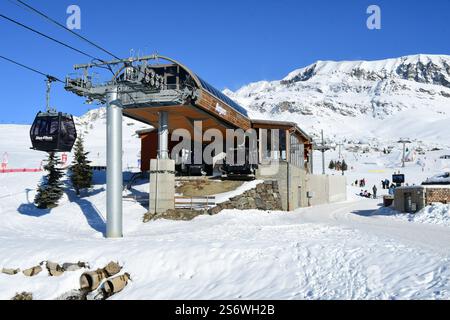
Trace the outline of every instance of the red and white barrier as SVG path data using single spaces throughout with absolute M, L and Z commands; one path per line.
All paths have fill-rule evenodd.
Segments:
M 33 173 L 40 172 L 43 170 L 39 169 L 35 169 L 22 168 L 18 169 L 0 169 L 0 173 Z

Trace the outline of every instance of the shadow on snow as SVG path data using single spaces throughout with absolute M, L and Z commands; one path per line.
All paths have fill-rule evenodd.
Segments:
M 91 228 L 98 232 L 102 233 L 104 237 L 106 234 L 106 223 L 103 217 L 93 203 L 84 197 L 90 197 L 98 194 L 105 191 L 104 187 L 85 194 L 85 196 L 77 196 L 75 191 L 71 189 L 67 189 L 66 192 L 71 203 L 76 203 L 80 208 L 85 217 L 87 222 Z

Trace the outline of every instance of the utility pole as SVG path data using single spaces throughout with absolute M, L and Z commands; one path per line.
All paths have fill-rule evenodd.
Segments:
M 404 144 L 403 145 L 403 150 L 402 161 L 402 165 L 403 169 L 405 167 L 406 157 L 406 145 L 411 143 L 412 142 L 408 139 L 403 138 L 398 141 L 398 143 Z
M 341 148 L 344 144 L 343 143 L 339 143 L 337 144 L 339 149 L 338 148 L 339 152 L 339 159 L 343 158 L 342 157 Z
M 315 144 L 314 147 L 314 149 L 322 152 L 322 174 L 324 175 L 326 174 L 325 163 L 325 152 L 331 149 L 331 147 L 325 144 L 324 135 L 323 129 L 321 132 L 321 144 L 319 145 Z

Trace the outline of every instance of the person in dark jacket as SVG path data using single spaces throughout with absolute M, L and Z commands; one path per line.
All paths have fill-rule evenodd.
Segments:
M 376 199 L 377 197 L 377 187 L 374 185 L 372 189 L 373 191 L 373 198 Z

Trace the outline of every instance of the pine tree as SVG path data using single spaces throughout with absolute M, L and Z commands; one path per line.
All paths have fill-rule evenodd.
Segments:
M 74 159 L 70 168 L 71 174 L 70 178 L 77 195 L 80 195 L 80 189 L 91 188 L 92 184 L 93 171 L 90 165 L 91 161 L 89 161 L 87 157 L 89 153 L 84 151 L 84 142 L 82 137 L 80 137 L 75 144 Z
M 35 201 L 36 206 L 40 209 L 47 209 L 56 207 L 63 194 L 63 185 L 61 179 L 63 176 L 62 169 L 56 167 L 61 164 L 57 158 L 56 159 L 55 153 L 50 153 L 47 162 L 43 169 L 49 173 L 43 178 L 41 183 L 38 187 L 36 196 Z
M 349 170 L 348 169 L 348 166 L 345 161 L 346 160 L 343 160 L 341 165 L 342 175 L 344 175 L 345 171 Z
M 329 164 L 329 168 L 330 170 L 334 170 L 335 168 L 335 164 L 333 160 L 331 160 Z

